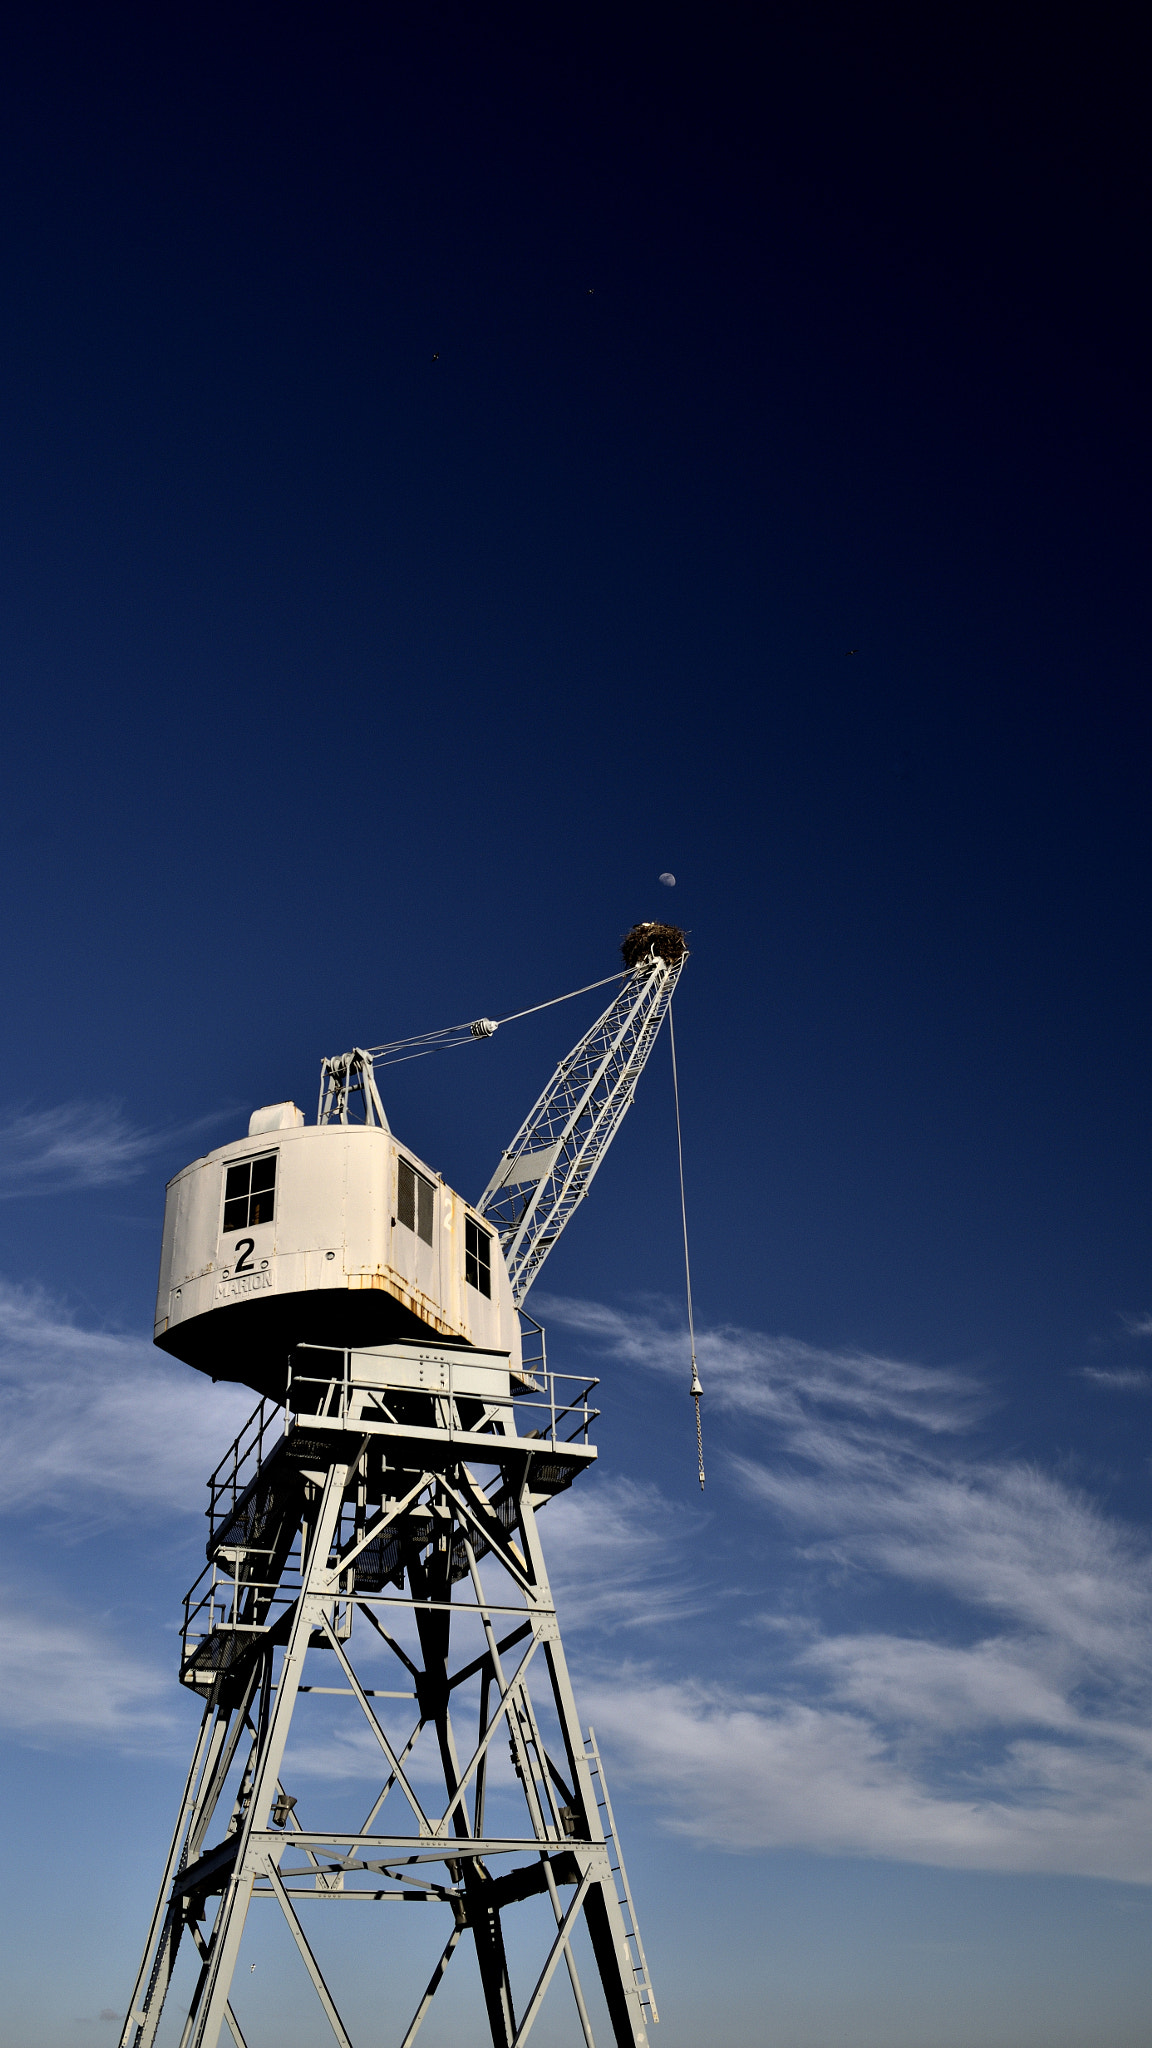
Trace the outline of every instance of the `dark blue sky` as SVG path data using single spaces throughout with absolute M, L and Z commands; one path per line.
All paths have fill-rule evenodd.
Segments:
M 239 6 L 202 10 L 43 7 L 6 26 L 0 80 L 0 842 L 5 857 L 1 1268 L 10 1390 L 78 1355 L 143 1373 L 165 1176 L 282 1094 L 313 1108 L 321 1054 L 532 1002 L 612 970 L 617 937 L 639 916 L 678 916 L 694 949 L 677 1002 L 697 1305 L 714 1344 L 713 1481 L 698 1510 L 681 1386 L 645 1376 L 651 1325 L 675 1326 L 681 1289 L 667 1049 L 662 1045 L 606 1172 L 541 1283 L 566 1301 L 552 1341 L 611 1360 L 603 1484 L 658 1488 L 615 1503 L 650 1526 L 652 1498 L 680 1506 L 746 1636 L 707 1682 L 874 1716 L 888 1762 L 906 1754 L 861 1675 L 827 1677 L 851 1630 L 975 1651 L 968 1599 L 1032 1642 L 1039 1624 L 971 1580 L 924 1596 L 875 1536 L 818 1526 L 772 1490 L 812 1449 L 782 1408 L 751 1476 L 743 1409 L 866 1355 L 979 1387 L 952 1476 L 990 1497 L 1026 1471 L 1086 1515 L 1141 1615 L 1148 1573 L 1149 1060 L 1149 174 L 1146 34 L 1128 9 L 1045 21 L 1026 11 L 815 6 L 699 10 Z M 964 2041 L 1031 2042 L 1013 1990 L 1035 1965 L 1033 1882 L 1144 1904 L 1152 1865 L 1135 1851 L 1009 1850 L 878 1839 L 770 1815 L 734 1861 L 703 1792 L 692 1841 L 726 1914 L 755 1870 L 789 1870 L 843 1934 L 855 1883 L 1014 1886 L 1021 1962 L 976 1967 Z M 474 1195 L 555 1060 L 594 1012 L 586 1002 L 389 1078 L 389 1116 L 419 1153 Z M 9 1574 L 44 1573 L 64 1631 L 94 1605 L 110 1615 L 122 1544 L 112 1491 L 58 1576 L 14 1523 Z M 1101 1937 L 1069 1962 L 1056 2013 L 1083 1987 L 1093 2048 L 1128 2042 L 1140 1996 Z M 661 1892 L 669 1817 L 621 1736 L 618 1772 L 672 1957 L 687 1908 Z M 126 1800 L 119 1751 L 143 1755 L 129 1703 L 113 1726 L 64 1723 L 64 1750 Z M 784 1681 L 745 1607 L 779 1597 L 825 1633 Z M 147 1891 L 179 1765 L 152 1760 L 157 1802 L 124 1825 L 134 1902 Z M 1147 1638 L 1137 1623 L 1119 1662 L 1061 1679 L 1080 1713 L 1116 1716 Z M 843 2040 L 900 2040 L 892 1961 Z M 832 2037 L 814 1965 L 774 2043 Z M 161 1486 L 153 1502 L 174 1592 L 197 1537 Z M 68 1994 L 89 2018 L 131 1980 L 134 1921 L 104 1975 Z M 772 1973 L 711 2009 L 716 2041 L 739 2043 Z M 992 1773 L 1036 1733 L 1023 1706 L 986 1735 Z M 672 1687 L 690 1675 L 675 1632 L 649 1653 Z M 1039 1582 L 1051 1542 L 1046 1506 L 1028 1522 Z M 26 2016 L 31 2048 L 72 2036 Z M 671 2000 L 665 2048 L 694 2037 Z M 52 1542 L 49 1478 L 31 1499 Z

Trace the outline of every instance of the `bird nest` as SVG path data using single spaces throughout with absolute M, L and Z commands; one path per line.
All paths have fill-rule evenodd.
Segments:
M 677 965 L 684 957 L 687 951 L 685 934 L 679 927 L 655 922 L 643 922 L 634 926 L 622 940 L 621 953 L 626 968 L 634 968 L 653 951 L 669 965 Z

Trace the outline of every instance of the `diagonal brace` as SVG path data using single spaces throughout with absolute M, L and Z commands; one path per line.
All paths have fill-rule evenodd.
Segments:
M 460 1516 L 472 1526 L 498 1559 L 502 1567 L 529 1599 L 536 1590 L 529 1575 L 527 1566 L 510 1532 L 506 1530 L 484 1495 L 478 1494 L 486 1512 L 448 1481 L 442 1479 L 442 1490 L 454 1503 Z
M 247 2048 L 247 2044 L 230 2002 L 225 2002 L 225 2017 L 238 2048 Z M 209 1955 L 209 1947 L 198 1925 L 193 1920 L 190 1924 L 194 1943 L 203 1962 L 207 1962 Z
M 336 2037 L 342 2048 L 352 2048 L 352 2044 L 344 2027 L 315 1958 L 306 1939 L 281 1878 L 274 1858 L 270 1855 L 266 1861 L 267 1872 L 292 1934 Z
M 429 1834 L 433 1831 L 426 1815 L 404 1772 L 400 1761 L 389 1742 L 351 1665 L 326 1617 L 322 1612 L 319 1623 L 338 1658 L 368 1721 L 389 1763 L 391 1771 L 406 1797 L 418 1821 L 421 1834 Z
M 443 1832 L 454 1809 L 462 1799 L 500 1724 L 506 1717 L 512 1694 L 530 1663 L 541 1638 L 537 1636 L 523 1657 L 516 1671 L 499 1696 L 488 1727 L 464 1771 L 435 1831 L 438 1835 Z
M 428 1482 L 428 1475 L 422 1475 L 406 1496 L 378 1515 L 358 1539 L 354 1540 L 338 1557 L 331 1574 L 335 1580 L 358 1558 L 363 1550 L 372 1542 L 406 1510 Z
M 446 1946 L 436 1965 L 413 2019 L 403 2039 L 401 2048 L 410 2048 L 413 2042 L 436 1992 L 446 1972 L 448 1965 L 464 1931 L 463 1921 L 454 1926 Z
M 590 1869 L 584 1875 L 558 1926 L 555 1938 L 536 1986 L 516 2033 L 512 2048 L 521 2048 L 536 2018 L 561 1953 L 566 1950 L 571 1929 L 592 1882 Z

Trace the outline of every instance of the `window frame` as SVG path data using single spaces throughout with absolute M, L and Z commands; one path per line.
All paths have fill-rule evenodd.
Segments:
M 465 1283 L 486 1299 L 492 1301 L 492 1252 L 493 1234 L 487 1230 L 473 1217 L 465 1215 Z M 474 1278 L 469 1267 L 474 1267 L 478 1277 Z
M 236 1231 L 266 1228 L 276 1221 L 276 1200 L 278 1188 L 278 1147 L 268 1151 L 224 1161 L 222 1173 L 222 1201 L 219 1237 L 230 1236 Z M 241 1169 L 247 1169 L 248 1184 L 244 1192 L 228 1195 L 229 1176 Z M 269 1160 L 272 1166 L 272 1177 L 268 1184 L 254 1190 L 251 1183 L 254 1170 L 265 1165 Z M 270 1198 L 272 1214 L 252 1222 L 251 1215 L 253 1199 Z M 243 1221 L 229 1220 L 228 1209 L 239 1201 L 245 1204 L 245 1216 Z
M 430 1248 L 434 1248 L 436 1215 L 435 1208 L 436 1184 L 405 1156 L 397 1152 L 396 1222 L 412 1232 L 415 1237 Z M 406 1205 L 402 1197 L 403 1178 L 406 1174 L 410 1178 L 412 1206 L 411 1219 L 402 1212 Z M 426 1233 L 422 1226 L 426 1217 L 428 1227 Z

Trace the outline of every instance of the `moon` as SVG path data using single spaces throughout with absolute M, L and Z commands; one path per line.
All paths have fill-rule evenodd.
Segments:
M 676 878 L 671 872 L 662 872 L 659 877 L 660 883 L 669 888 L 676 886 Z

